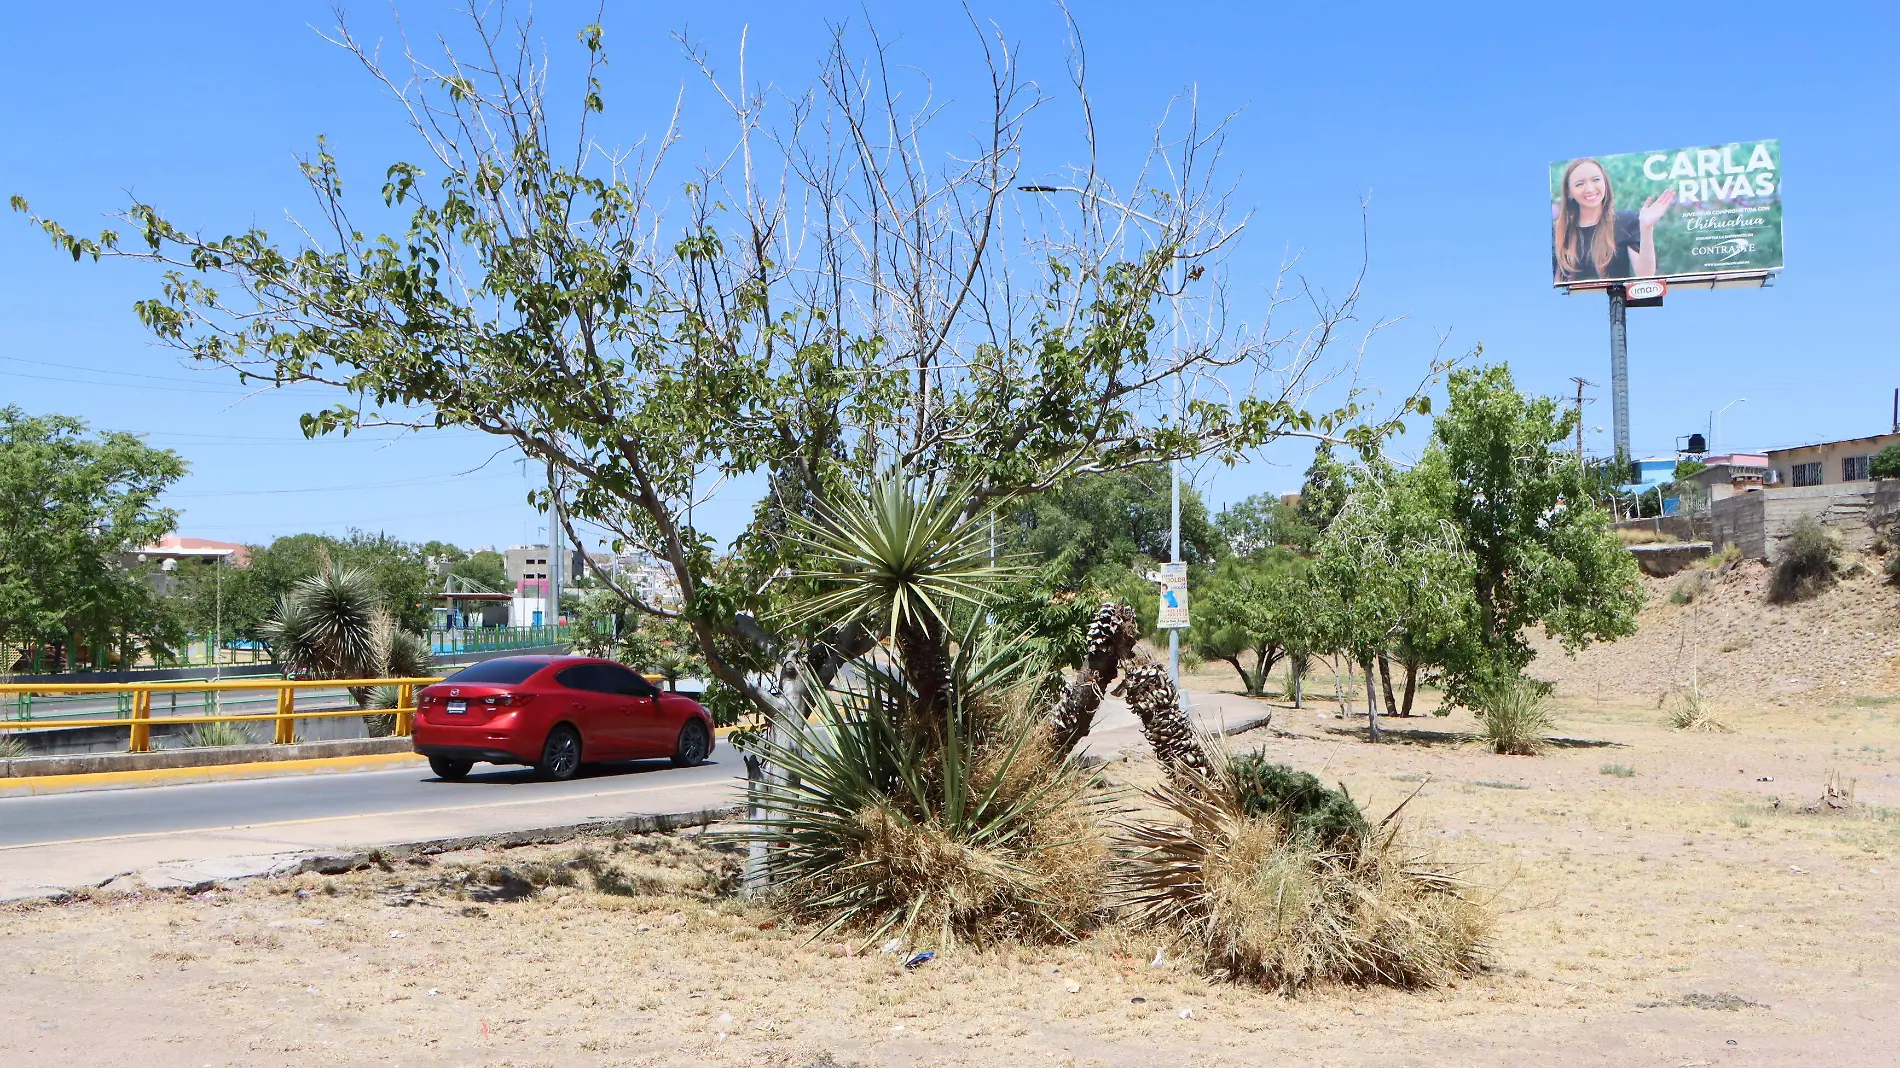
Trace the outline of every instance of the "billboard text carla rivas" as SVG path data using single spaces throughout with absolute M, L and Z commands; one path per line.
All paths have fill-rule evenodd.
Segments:
M 1779 141 L 1774 139 L 1709 147 L 1588 157 L 1553 163 L 1550 168 L 1554 285 L 1565 286 L 1629 278 L 1674 277 L 1763 272 L 1783 266 Z

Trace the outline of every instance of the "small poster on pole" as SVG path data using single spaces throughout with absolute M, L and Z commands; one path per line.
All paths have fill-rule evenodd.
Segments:
M 1185 629 L 1189 627 L 1189 614 L 1187 580 L 1187 564 L 1181 563 L 1164 563 L 1156 578 L 1161 586 L 1159 612 L 1156 626 L 1161 629 Z

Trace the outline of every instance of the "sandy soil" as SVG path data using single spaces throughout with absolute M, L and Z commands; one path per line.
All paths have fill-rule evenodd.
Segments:
M 243 884 L 194 896 L 96 897 L 0 913 L 8 953 L 0 957 L 0 1064 L 136 1063 L 145 1068 L 209 1065 L 1018 1065 L 1656 1065 L 1892 1065 L 1891 1006 L 1900 993 L 1900 918 L 1892 898 L 1900 855 L 1900 704 L 1730 708 L 1735 735 L 1671 733 L 1646 699 L 1618 703 L 1595 695 L 1560 702 L 1560 733 L 1573 740 L 1538 758 L 1494 756 L 1456 740 L 1472 724 L 1459 716 L 1388 721 L 1390 745 L 1366 745 L 1360 724 L 1315 709 L 1278 711 L 1275 729 L 1235 739 L 1344 784 L 1377 815 L 1429 779 L 1409 810 L 1413 832 L 1447 861 L 1470 864 L 1498 911 L 1494 964 L 1487 973 L 1442 991 L 1336 988 L 1290 998 L 1206 982 L 1170 961 L 1153 968 L 1156 938 L 1108 928 L 1081 945 L 948 953 L 910 973 L 879 952 L 849 957 L 755 907 L 715 893 L 734 861 L 687 839 L 636 838 L 443 857 L 386 871 Z M 1831 771 L 1858 780 L 1855 816 L 1803 814 Z M 1142 761 L 1108 765 L 1110 779 L 1140 782 L 1154 772 Z M 1207 694 L 1235 720 L 1260 703 Z

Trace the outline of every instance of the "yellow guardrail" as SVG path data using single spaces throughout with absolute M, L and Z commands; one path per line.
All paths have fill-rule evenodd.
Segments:
M 40 730 L 77 727 L 129 727 L 129 752 L 149 752 L 151 723 L 198 724 L 221 722 L 250 723 L 273 722 L 273 744 L 287 744 L 295 742 L 295 720 L 393 713 L 396 717 L 394 735 L 407 736 L 412 732 L 416 688 L 442 681 L 442 677 L 408 677 L 400 678 L 300 680 L 268 679 L 205 680 L 139 683 L 0 683 L 0 695 L 131 695 L 130 718 L 64 718 L 0 720 L 0 731 Z M 152 698 L 154 693 L 252 691 L 277 691 L 275 712 L 152 717 Z M 295 703 L 298 690 L 386 687 L 397 687 L 397 707 L 389 709 L 296 710 Z

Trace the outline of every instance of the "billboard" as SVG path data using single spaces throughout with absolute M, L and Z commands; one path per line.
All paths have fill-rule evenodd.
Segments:
M 1758 274 L 1782 267 L 1780 141 L 1771 139 L 1717 146 L 1587 157 L 1551 163 L 1550 172 L 1554 286 L 1598 285 L 1619 279 L 1705 277 L 1726 274 Z

